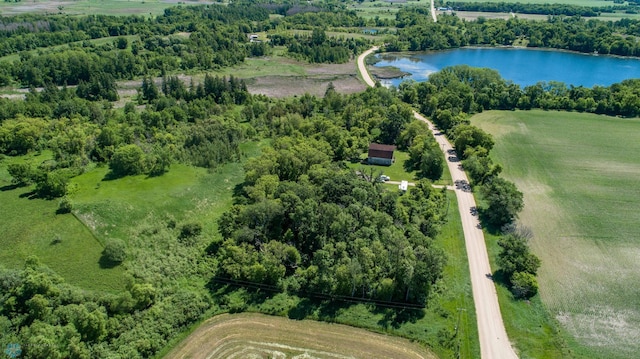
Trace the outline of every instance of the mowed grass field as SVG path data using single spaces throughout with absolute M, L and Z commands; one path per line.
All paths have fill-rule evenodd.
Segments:
M 431 359 L 437 357 L 423 347 L 408 340 L 369 332 L 365 330 L 338 324 L 332 324 L 306 320 L 301 321 L 252 313 L 234 314 L 222 314 L 214 317 L 204 323 L 164 358 L 319 358 L 420 358 Z
M 11 185 L 11 178 L 7 172 L 8 163 L 27 161 L 34 163 L 39 163 L 51 157 L 50 152 L 39 155 L 29 155 L 17 158 L 6 157 L 0 163 L 0 226 L 2 230 L 0 237 L 0 264 L 8 268 L 22 268 L 27 258 L 31 256 L 37 256 L 42 263 L 50 267 L 70 283 L 79 285 L 83 288 L 112 291 L 123 289 L 123 271 L 121 267 L 100 269 L 99 260 L 103 248 L 100 242 L 85 225 L 79 221 L 71 214 L 56 214 L 59 201 L 36 198 L 29 198 L 35 186 L 15 187 Z
M 36 164 L 51 156 L 46 154 L 38 156 L 29 155 L 25 158 L 6 157 L 0 163 L 0 219 L 0 263 L 6 267 L 21 268 L 26 258 L 34 254 L 45 264 L 62 276 L 69 283 L 77 285 L 85 289 L 116 291 L 124 289 L 125 281 L 123 267 L 105 268 L 99 264 L 104 241 L 108 238 L 119 238 L 127 241 L 148 218 L 163 218 L 178 223 L 197 222 L 203 225 L 203 235 L 212 236 L 216 234 L 216 220 L 231 204 L 234 187 L 244 179 L 243 163 L 230 163 L 212 171 L 206 169 L 177 164 L 172 165 L 168 172 L 159 177 L 130 176 L 114 180 L 106 180 L 108 167 L 96 167 L 71 180 L 69 197 L 74 205 L 73 214 L 56 214 L 59 201 L 31 198 L 25 195 L 33 191 L 33 186 L 16 188 L 12 187 L 6 167 L 10 162 L 29 160 Z M 258 143 L 244 143 L 241 150 L 249 157 L 256 155 L 267 141 Z
M 505 177 L 514 181 L 524 194 L 525 206 L 519 222 L 533 229 L 532 249 L 543 261 L 539 272 L 540 292 L 543 303 L 569 336 L 567 343 L 576 358 L 634 358 L 640 350 L 640 261 L 640 190 L 638 179 L 640 175 L 640 119 L 626 119 L 579 113 L 543 111 L 519 111 L 509 112 L 491 111 L 472 116 L 471 122 L 495 136 L 496 145 L 492 153 L 496 161 L 503 165 Z

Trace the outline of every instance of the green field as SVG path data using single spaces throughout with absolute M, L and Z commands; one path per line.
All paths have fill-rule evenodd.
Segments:
M 27 257 L 36 255 L 40 260 L 61 275 L 70 283 L 79 285 L 85 288 L 115 291 L 124 288 L 122 268 L 100 269 L 99 262 L 103 246 L 86 226 L 70 214 L 57 215 L 58 201 L 33 198 L 28 198 L 34 186 L 14 188 L 11 184 L 6 168 L 9 163 L 27 160 L 34 163 L 38 163 L 52 156 L 46 153 L 39 156 L 30 155 L 19 158 L 6 157 L 0 164 L 0 213 L 0 227 L 2 231 L 0 238 L 0 263 L 7 267 L 22 268 Z
M 50 156 L 44 155 L 38 156 L 31 155 L 26 158 L 6 157 L 0 164 L 0 220 L 3 234 L 0 238 L 0 263 L 8 267 L 21 268 L 29 255 L 36 255 L 45 264 L 64 277 L 66 281 L 86 289 L 117 291 L 124 288 L 124 271 L 122 267 L 104 268 L 99 264 L 104 241 L 108 238 L 120 238 L 128 242 L 140 227 L 153 220 L 160 218 L 178 223 L 197 221 L 203 225 L 203 234 L 211 237 L 216 232 L 215 219 L 230 206 L 234 187 L 243 180 L 242 163 L 231 163 L 214 171 L 177 164 L 172 165 L 170 171 L 160 177 L 131 176 L 115 180 L 104 180 L 109 168 L 98 167 L 72 179 L 70 197 L 74 204 L 73 214 L 56 215 L 58 201 L 25 197 L 34 187 L 12 188 L 6 168 L 8 163 L 30 159 L 35 164 Z M 243 151 L 251 156 L 259 152 L 260 144 L 248 143 L 243 145 Z
M 541 111 L 524 111 L 507 112 L 491 111 L 474 116 L 472 122 L 495 136 L 496 145 L 492 153 L 495 160 L 503 165 L 505 177 L 514 181 L 525 195 L 525 208 L 521 215 L 521 223 L 532 228 L 535 236 L 531 244 L 533 251 L 543 260 L 539 275 L 541 299 L 553 317 L 561 324 L 562 331 L 569 334 L 567 341 L 569 348 L 576 358 L 629 358 L 640 351 L 640 289 L 636 284 L 640 278 L 640 244 L 637 240 L 640 229 L 639 212 L 640 194 L 637 177 L 640 173 L 639 119 L 626 119 L 578 113 Z

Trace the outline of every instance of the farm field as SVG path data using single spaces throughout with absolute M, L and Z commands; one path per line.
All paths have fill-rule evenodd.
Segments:
M 495 136 L 496 145 L 492 153 L 496 161 L 504 166 L 504 176 L 515 182 L 524 194 L 525 208 L 520 217 L 520 223 L 533 229 L 532 250 L 543 260 L 539 273 L 541 300 L 569 337 L 567 343 L 574 356 L 580 358 L 629 358 L 640 350 L 640 297 L 636 283 L 640 277 L 640 245 L 637 241 L 640 225 L 638 214 L 640 193 L 637 189 L 637 178 L 640 173 L 640 143 L 636 140 L 640 128 L 640 120 L 608 117 L 599 115 L 544 111 L 520 111 L 510 112 L 491 111 L 475 115 L 470 121 Z
M 260 94 L 279 98 L 297 95 L 302 95 L 306 93 L 317 96 L 323 96 L 329 83 L 332 83 L 338 92 L 346 94 L 364 91 L 367 87 L 358 80 L 356 68 L 355 59 L 343 64 L 311 64 L 283 56 L 278 53 L 280 49 L 276 48 L 276 52 L 271 56 L 256 58 L 246 58 L 243 64 L 211 73 L 221 76 L 236 76 L 246 80 L 248 89 L 252 94 Z
M 149 15 L 154 16 L 162 13 L 165 8 L 181 4 L 188 5 L 197 5 L 214 3 L 214 1 L 190 0 L 109 0 L 105 1 L 101 0 L 28 0 L 30 1 L 12 2 L 4 2 L 0 3 L 0 15 L 4 16 L 17 15 L 27 13 L 44 13 L 53 14 L 62 13 L 72 15 L 91 15 L 95 14 L 114 15 L 138 15 L 145 16 Z
M 405 339 L 372 333 L 365 330 L 338 324 L 331 324 L 305 320 L 300 321 L 251 313 L 230 315 L 224 314 L 216 316 L 207 321 L 164 358 L 223 358 L 260 357 L 297 358 L 301 357 L 330 358 L 437 358 L 434 354 L 419 345 Z

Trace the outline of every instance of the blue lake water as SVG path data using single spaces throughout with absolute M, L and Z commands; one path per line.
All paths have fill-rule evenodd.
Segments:
M 640 78 L 640 58 L 625 58 L 609 56 L 558 51 L 510 48 L 460 48 L 451 50 L 419 53 L 388 53 L 375 55 L 381 60 L 374 66 L 380 67 L 392 66 L 412 75 L 399 79 L 382 80 L 382 84 L 398 86 L 404 79 L 412 79 L 419 82 L 427 80 L 429 75 L 446 67 L 465 64 L 473 67 L 490 68 L 498 71 L 503 78 L 524 87 L 539 82 L 559 81 L 569 85 L 591 87 L 595 85 L 606 86 L 632 78 Z

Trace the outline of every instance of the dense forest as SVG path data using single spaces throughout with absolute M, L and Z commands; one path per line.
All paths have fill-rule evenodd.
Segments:
M 411 143 L 421 132 L 411 131 L 407 126 L 412 115 L 386 94 L 387 89 L 370 89 L 362 95 L 340 100 L 341 106 L 330 103 L 340 98 L 330 94 L 325 97 L 324 110 L 332 108 L 331 122 L 323 118 L 312 118 L 304 122 L 292 117 L 285 125 L 290 129 L 274 141 L 272 148 L 247 163 L 242 203 L 235 206 L 220 219 L 220 230 L 224 240 L 216 250 L 222 276 L 230 279 L 268 284 L 297 293 L 319 293 L 385 301 L 406 302 L 423 305 L 430 293 L 430 289 L 441 276 L 445 258 L 443 251 L 433 245 L 433 241 L 444 218 L 445 198 L 442 192 L 432 188 L 429 182 L 419 182 L 415 189 L 400 198 L 397 192 L 385 190 L 375 174 L 363 170 L 357 173 L 335 162 L 360 153 L 364 144 L 377 132 L 377 139 L 397 143 L 401 140 Z M 381 132 L 392 126 L 395 131 Z M 369 116 L 362 111 L 371 111 Z

